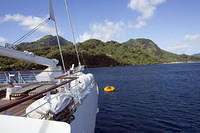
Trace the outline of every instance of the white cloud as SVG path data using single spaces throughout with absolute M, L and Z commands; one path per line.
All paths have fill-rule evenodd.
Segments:
M 78 41 L 82 42 L 90 39 L 93 38 L 91 33 L 90 35 L 88 32 L 86 32 L 81 35 L 80 36 L 78 40 Z
M 174 44 L 176 45 L 172 45 L 166 49 L 170 50 L 168 51 L 174 51 L 172 52 L 180 51 L 184 50 L 190 46 L 187 44 Z
M 123 33 L 125 29 L 125 25 L 123 21 L 115 22 L 110 21 L 106 20 L 105 20 L 103 24 L 101 23 L 95 23 L 90 26 L 91 33 L 86 32 L 81 35 L 80 36 L 79 42 L 80 40 L 80 42 L 90 39 L 99 39 L 103 41 L 108 41 L 116 37 L 118 37 L 123 34 Z
M 5 38 L 1 37 L 0 38 L 0 42 L 5 42 L 7 40 Z
M 168 46 L 167 49 L 169 51 L 170 51 L 181 54 L 185 53 L 187 54 L 191 54 L 191 55 L 195 53 L 200 53 L 200 34 L 189 34 L 185 35 L 181 43 L 180 42 L 178 43 L 173 44 Z
M 195 41 L 200 40 L 200 34 L 189 34 L 184 36 L 186 37 L 184 39 L 188 41 Z
M 144 21 L 139 21 L 138 23 L 134 25 L 132 24 L 128 24 L 128 28 L 140 29 L 141 28 L 145 26 L 146 26 L 146 22 Z
M 25 16 L 21 14 L 16 14 L 10 15 L 12 14 L 7 14 L 3 17 L 5 18 L 2 18 L 1 22 L 5 22 L 12 21 L 16 22 L 21 26 L 23 26 L 29 30 L 33 29 L 34 28 L 38 25 L 44 21 L 44 18 L 37 17 L 31 16 Z M 55 33 L 54 29 L 47 24 L 43 25 L 37 30 L 44 33 L 52 34 L 56 34 Z
M 146 22 L 143 20 L 146 20 L 152 17 L 153 16 L 156 9 L 156 6 L 165 2 L 167 0 L 130 0 L 129 5 L 128 3 L 128 8 L 129 8 L 142 14 L 137 18 L 138 24 L 137 23 L 134 27 L 133 25 L 132 28 L 137 28 L 135 29 L 141 28 L 146 25 Z

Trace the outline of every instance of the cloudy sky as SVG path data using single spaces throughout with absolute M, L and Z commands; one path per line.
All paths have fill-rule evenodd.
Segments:
M 76 37 L 78 41 L 84 41 L 91 38 L 95 38 L 104 41 L 115 40 L 119 42 L 123 42 L 128 40 L 131 38 L 147 38 L 152 40 L 161 48 L 175 53 L 182 54 L 182 53 L 189 54 L 200 53 L 200 14 L 199 16 L 200 8 L 200 0 L 68 0 L 73 25 Z M 0 0 L 0 45 L 4 45 L 5 42 L 12 43 L 43 21 L 48 15 L 48 0 Z M 52 0 L 53 2 L 54 10 L 60 35 L 69 40 L 72 41 L 72 37 L 68 23 L 66 10 L 64 4 L 64 0 Z M 44 25 L 36 32 L 24 41 L 31 41 L 36 40 L 48 34 L 55 34 L 52 21 L 51 21 Z

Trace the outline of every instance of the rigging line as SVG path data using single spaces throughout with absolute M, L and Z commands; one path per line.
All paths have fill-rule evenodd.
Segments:
M 83 65 L 84 64 L 87 71 L 89 72 L 87 64 L 85 59 L 83 55 L 83 53 L 80 48 L 80 55 L 83 61 Z M 78 30 L 75 28 L 76 33 L 78 38 L 79 41 L 80 39 L 80 38 Z
M 20 38 L 11 44 L 13 44 L 14 45 L 21 42 L 27 37 L 37 30 L 37 29 L 41 28 L 39 27 L 41 26 L 48 22 L 49 18 L 46 18 L 45 20 L 34 28 L 32 30 L 25 34 Z
M 49 12 L 50 18 L 48 19 L 52 19 L 50 20 L 54 21 L 54 23 L 56 34 L 58 44 L 59 48 L 60 56 L 61 56 L 61 60 L 63 68 L 63 72 L 65 73 L 66 72 L 65 65 L 64 61 L 61 47 L 58 33 L 56 21 L 54 14 L 52 3 L 52 2 L 53 1 L 49 0 Z
M 67 13 L 68 14 L 68 18 L 70 25 L 72 34 L 75 47 L 77 57 L 78 61 L 78 65 L 81 66 L 80 60 L 77 47 L 76 44 L 76 42 L 73 28 L 70 15 L 68 6 L 67 1 L 68 0 L 65 0 L 65 4 Z
M 66 71 L 64 61 L 62 52 L 59 38 L 58 33 L 56 22 L 54 19 L 54 24 L 56 32 L 57 41 L 58 41 L 59 50 L 60 54 L 63 67 L 64 74 Z
M 20 38 L 22 39 L 18 40 L 18 43 L 23 41 L 24 39 L 32 34 L 37 30 L 43 25 L 47 23 L 49 19 L 47 19 L 45 20 L 33 29 L 22 37 Z

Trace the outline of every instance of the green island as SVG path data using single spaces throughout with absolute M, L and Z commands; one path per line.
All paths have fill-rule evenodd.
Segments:
M 200 57 L 191 56 L 183 54 L 179 55 L 160 49 L 153 41 L 148 39 L 141 38 L 139 39 L 131 39 L 126 42 L 121 43 L 114 41 L 103 42 L 99 40 L 93 39 L 88 40 L 84 42 L 77 44 L 80 57 L 82 63 L 88 67 L 105 67 L 109 66 L 130 65 L 140 65 L 159 64 L 177 62 L 200 62 Z M 17 45 L 17 50 L 33 52 L 34 54 L 52 59 L 59 59 L 59 65 L 61 65 L 59 50 L 57 44 L 56 36 L 48 35 L 36 41 L 32 42 L 24 42 Z M 14 59 L 6 57 L 0 56 L 0 71 L 19 70 L 42 69 L 46 68 L 43 66 Z M 66 40 L 62 37 L 60 37 L 60 40 L 62 48 L 65 64 L 68 69 L 71 64 L 77 64 L 77 60 L 74 47 L 72 42 Z

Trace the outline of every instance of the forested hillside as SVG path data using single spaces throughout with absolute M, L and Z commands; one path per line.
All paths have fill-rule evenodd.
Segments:
M 115 41 L 102 42 L 102 41 L 94 39 L 86 41 L 82 43 L 77 44 L 78 46 L 79 53 L 82 64 L 84 64 L 88 67 L 101 67 L 106 66 L 129 65 L 138 65 L 157 64 L 161 63 L 180 62 L 185 62 L 192 61 L 196 62 L 200 61 L 199 57 L 190 56 L 186 55 L 179 55 L 168 52 L 161 49 L 152 41 L 148 39 L 131 39 L 128 41 L 121 44 Z M 17 45 L 17 49 L 22 51 L 27 50 L 34 53 L 34 54 L 52 59 L 54 58 L 60 60 L 60 56 L 59 51 L 57 44 L 56 37 L 54 36 L 48 35 L 34 42 L 24 43 Z M 1 70 L 22 70 L 35 68 L 38 69 L 42 69 L 46 67 L 22 61 L 0 56 L 0 66 Z M 71 42 L 64 39 L 64 38 L 60 37 L 62 48 L 65 64 L 69 68 L 73 64 L 77 64 L 77 60 L 74 47 Z M 61 66 L 61 60 L 60 63 Z

